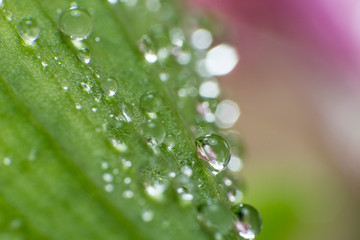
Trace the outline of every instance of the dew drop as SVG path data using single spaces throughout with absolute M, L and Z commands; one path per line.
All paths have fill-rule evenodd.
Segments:
M 95 83 L 90 77 L 86 77 L 81 83 L 80 81 L 80 85 L 81 87 L 84 91 L 89 93 L 93 87 Z
M 105 188 L 105 191 L 109 192 L 113 192 L 114 190 L 114 185 L 112 184 L 106 184 L 104 188 Z
M 142 185 L 144 186 L 145 193 L 149 196 L 155 200 L 156 200 L 160 201 L 164 199 L 164 193 L 167 189 L 169 184 L 168 177 L 161 169 L 157 168 L 146 168 L 141 170 Z
M 4 13 L 6 18 L 8 21 L 12 21 L 13 19 L 13 13 L 9 10 L 3 10 Z
M 238 119 L 240 115 L 240 111 L 239 107 L 237 103 L 230 100 L 222 100 L 217 106 L 215 113 L 216 121 L 217 125 L 221 128 L 229 128 L 233 126 L 236 122 Z
M 205 81 L 200 85 L 199 92 L 200 96 L 204 98 L 216 98 L 219 96 L 220 92 L 220 88 L 217 82 L 218 81 Z
M 91 33 L 93 28 L 92 18 L 87 10 L 78 8 L 72 8 L 62 13 L 60 17 L 59 26 L 60 31 L 65 35 L 71 38 L 71 39 L 80 40 L 86 39 Z
M 115 79 L 111 77 L 107 77 L 107 78 L 101 80 L 101 87 L 106 94 L 111 97 L 115 95 L 118 89 L 118 85 L 116 79 Z
M 150 50 L 144 54 L 145 60 L 149 63 L 155 63 L 158 59 L 157 55 Z
M 151 92 L 149 92 L 144 94 L 143 94 L 140 99 L 140 107 L 145 111 L 149 113 L 155 113 L 159 111 L 160 105 L 160 101 L 159 97 L 155 94 Z
M 245 239 L 250 240 L 254 239 L 260 232 L 262 227 L 262 222 L 261 217 L 257 209 L 250 205 L 246 204 L 238 204 L 232 208 L 233 214 L 234 212 L 237 218 L 234 221 L 234 227 L 239 236 Z
M 128 123 L 132 122 L 133 118 L 134 118 L 134 114 L 133 107 L 131 105 L 124 102 L 120 102 L 118 106 L 119 110 L 118 114 L 116 116 L 117 119 L 124 122 Z
M 234 204 L 237 204 L 242 201 L 243 197 L 243 195 L 242 191 L 237 188 L 238 187 L 232 186 L 228 189 L 228 191 L 227 195 L 230 202 Z
M 11 165 L 12 161 L 9 157 L 5 157 L 3 160 L 3 164 L 7 166 Z
M 109 173 L 104 173 L 103 176 L 102 175 L 104 181 L 107 182 L 112 182 L 113 180 L 113 175 Z
M 148 210 L 147 210 L 143 212 L 141 218 L 142 216 L 142 220 L 145 222 L 149 222 L 153 220 L 154 215 L 152 211 Z
M 212 75 L 218 76 L 225 75 L 229 73 L 234 69 L 237 64 L 239 60 L 239 58 L 235 49 L 235 48 L 229 45 L 225 44 L 221 44 L 209 50 L 206 57 L 205 61 L 205 65 L 208 72 Z
M 18 32 L 20 36 L 27 45 L 30 45 L 39 38 L 41 30 L 40 26 L 37 22 L 37 21 L 31 18 L 25 18 L 21 20 L 20 20 L 16 27 Z
M 107 1 L 111 4 L 117 4 L 118 2 L 118 0 L 109 0 Z
M 165 139 L 164 142 L 164 143 L 170 151 L 176 144 L 176 140 L 174 135 L 172 134 L 168 134 Z
M 159 122 L 155 120 L 150 120 L 146 122 L 141 126 L 141 133 L 146 140 L 153 145 L 160 144 L 164 141 L 166 135 L 166 131 L 163 125 Z
M 92 55 L 89 49 L 85 48 L 83 48 L 79 50 L 78 51 L 77 55 L 78 57 L 83 63 L 88 64 L 90 63 Z
M 196 49 L 203 50 L 208 48 L 211 44 L 213 39 L 211 34 L 208 30 L 202 29 L 197 29 L 191 36 L 191 42 L 192 46 Z
M 82 106 L 78 103 L 76 103 L 75 106 L 77 110 L 81 110 L 82 108 Z
M 214 134 L 210 134 L 201 137 L 196 140 L 196 146 L 199 157 L 209 163 L 215 171 L 217 173 L 223 170 L 227 165 L 230 159 L 230 148 L 228 144 L 225 139 L 218 135 Z
M 122 196 L 127 199 L 133 198 L 134 194 L 131 190 L 127 190 L 123 192 Z

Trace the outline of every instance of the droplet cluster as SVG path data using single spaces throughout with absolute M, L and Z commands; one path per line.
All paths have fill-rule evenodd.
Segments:
M 98 178 L 103 191 L 110 195 L 120 193 L 121 197 L 127 201 L 137 201 L 140 209 L 138 216 L 143 222 L 149 223 L 157 221 L 157 213 L 147 202 L 165 203 L 171 198 L 182 207 L 188 208 L 194 204 L 197 208 L 194 210 L 201 225 L 218 239 L 233 233 L 244 239 L 254 239 L 261 230 L 261 218 L 259 212 L 251 206 L 242 203 L 243 193 L 235 177 L 242 167 L 242 151 L 232 147 L 238 145 L 229 137 L 230 133 L 228 129 L 236 123 L 240 115 L 240 109 L 236 102 L 223 98 L 219 81 L 216 77 L 230 73 L 240 60 L 235 48 L 225 43 L 213 46 L 214 38 L 209 30 L 205 28 L 199 23 L 186 27 L 165 27 L 153 26 L 136 42 L 141 59 L 138 64 L 144 67 L 145 75 L 138 83 L 140 93 L 131 93 L 131 70 L 117 66 L 119 70 L 108 73 L 99 71 L 96 61 L 96 49 L 90 46 L 101 46 L 107 41 L 106 36 L 98 35 L 90 37 L 94 29 L 92 11 L 81 8 L 73 2 L 68 9 L 57 11 L 59 16 L 58 29 L 74 47 L 74 55 L 86 74 L 81 76 L 75 76 L 66 67 L 66 63 L 60 55 L 48 58 L 41 54 L 37 56 L 44 70 L 56 67 L 67 74 L 68 78 L 59 80 L 60 87 L 73 98 L 73 107 L 77 114 L 89 114 L 89 118 L 100 136 L 104 136 L 116 157 L 112 161 L 102 160 L 99 165 L 101 172 Z M 113 8 L 121 4 L 132 10 L 141 3 L 150 14 L 159 15 L 159 19 L 172 17 L 163 1 L 155 0 L 138 1 L 134 0 L 107 0 L 107 4 Z M 18 34 L 26 45 L 30 46 L 41 39 L 42 24 L 36 18 L 26 17 L 17 22 L 16 27 Z M 209 171 L 219 183 L 218 187 L 228 199 L 219 201 L 219 195 L 207 196 L 202 191 L 209 186 L 199 173 L 202 168 Z M 146 162 L 137 163 L 136 159 L 128 160 L 131 155 L 136 156 L 148 156 Z M 15 19 L 11 10 L 2 10 L 9 22 Z M 13 160 L 6 156 L 3 160 L 3 165 L 11 167 Z M 82 97 L 76 99 L 73 88 L 83 93 Z M 131 145 L 135 138 L 141 149 L 136 149 Z M 190 149 L 186 147 L 191 141 L 196 146 Z M 172 123 L 168 123 L 177 118 L 179 122 Z M 188 126 L 189 132 L 182 130 Z

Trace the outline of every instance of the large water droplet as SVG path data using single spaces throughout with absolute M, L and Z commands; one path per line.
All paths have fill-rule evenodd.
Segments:
M 37 22 L 37 21 L 31 18 L 25 18 L 21 20 L 20 20 L 18 24 L 17 25 L 17 30 L 19 34 L 24 41 L 27 45 L 31 45 L 34 41 L 36 41 L 40 35 L 41 30 L 40 26 Z
M 83 48 L 79 50 L 78 51 L 77 55 L 78 57 L 83 63 L 88 64 L 90 63 L 92 54 L 91 54 L 90 50 L 86 48 Z
M 245 239 L 250 240 L 254 239 L 260 232 L 261 231 L 262 223 L 261 217 L 257 209 L 250 205 L 246 204 L 238 204 L 232 208 L 233 213 L 235 213 L 237 218 L 234 222 L 234 227 L 237 232 L 238 232 L 239 236 Z
M 229 45 L 225 44 L 221 44 L 211 49 L 207 54 L 205 61 L 206 68 L 208 72 L 212 75 L 219 76 L 224 75 L 229 73 L 234 69 L 237 64 L 239 60 L 239 58 L 235 49 L 235 48 Z
M 159 111 L 160 105 L 160 101 L 159 97 L 155 94 L 151 92 L 150 92 L 142 95 L 140 99 L 140 107 L 145 111 L 149 113 L 155 113 Z
M 141 126 L 141 133 L 145 139 L 149 141 L 152 145 L 160 144 L 163 142 L 166 135 L 166 131 L 163 125 L 159 122 L 155 120 L 150 120 L 146 122 Z
M 218 135 L 214 134 L 210 134 L 201 137 L 196 140 L 196 146 L 199 157 L 200 157 L 209 163 L 215 171 L 215 172 L 219 172 L 223 170 L 227 165 L 230 159 L 230 148 L 228 144 L 225 139 Z
M 116 93 L 118 89 L 118 85 L 115 79 L 111 77 L 107 77 L 107 78 L 101 80 L 101 87 L 108 96 L 114 96 Z
M 91 34 L 93 27 L 92 19 L 88 11 L 84 9 L 76 8 L 71 8 L 63 13 L 60 17 L 59 26 L 59 28 L 63 34 L 64 34 L 72 39 L 78 40 L 82 40 L 85 39 Z

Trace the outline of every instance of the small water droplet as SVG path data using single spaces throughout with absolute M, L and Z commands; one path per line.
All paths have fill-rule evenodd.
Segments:
M 214 134 L 210 134 L 201 137 L 196 140 L 196 146 L 199 157 L 203 159 L 210 164 L 215 171 L 217 173 L 223 170 L 227 165 L 230 159 L 230 148 L 228 144 L 225 139 L 218 135 Z
M 84 91 L 89 93 L 93 87 L 95 83 L 96 82 L 89 77 L 86 77 L 81 83 L 80 81 L 80 85 L 81 87 Z
M 101 38 L 97 36 L 96 38 L 95 36 L 95 42 L 100 42 L 101 40 Z
M 124 159 L 122 159 L 121 162 L 124 169 L 127 169 L 131 167 L 132 166 L 132 162 L 128 160 Z
M 82 106 L 80 104 L 76 103 L 75 106 L 77 110 L 81 110 L 82 108 Z
M 206 228 L 224 233 L 225 233 L 229 232 L 232 226 L 232 214 L 230 210 L 223 204 L 215 200 L 211 200 L 205 205 L 200 207 L 199 211 L 198 219 Z
M 12 21 L 13 19 L 13 13 L 9 10 L 3 10 L 4 13 L 6 18 L 8 21 Z
M 60 31 L 65 35 L 71 38 L 71 39 L 80 40 L 86 39 L 91 33 L 93 28 L 92 18 L 87 10 L 74 7 L 62 13 L 60 17 L 59 26 Z
M 144 187 L 145 193 L 149 196 L 155 200 L 162 201 L 164 198 L 164 192 L 167 190 L 169 183 L 167 174 L 161 169 L 159 168 L 150 168 L 146 168 L 141 170 L 140 175 L 142 179 L 142 184 Z
M 148 63 L 155 63 L 158 59 L 157 55 L 150 50 L 144 54 L 144 56 L 145 58 Z
M 145 139 L 149 141 L 149 143 L 153 145 L 160 144 L 164 141 L 166 135 L 166 131 L 163 125 L 159 122 L 155 120 L 150 120 L 146 122 L 141 126 L 141 133 Z
M 116 116 L 117 119 L 124 122 L 128 123 L 132 122 L 133 118 L 134 118 L 134 114 L 133 107 L 125 102 L 120 102 L 118 106 L 119 110 L 118 114 Z
M 190 177 L 192 176 L 193 172 L 191 168 L 192 167 L 187 166 L 183 166 L 181 169 L 181 171 L 185 176 Z
M 215 81 L 209 80 L 211 81 L 206 81 L 201 84 L 199 89 L 199 93 L 201 97 L 206 98 L 216 98 L 219 96 L 220 92 L 220 88 L 216 80 Z
M 119 151 L 121 152 L 125 152 L 127 150 L 127 146 L 123 141 L 114 139 L 111 139 L 111 142 L 114 148 Z
M 178 28 L 174 28 L 170 30 L 170 33 L 169 33 L 172 44 L 173 44 L 178 47 L 182 47 L 184 42 L 184 35 L 182 29 Z
M 48 65 L 45 61 L 41 61 L 41 63 L 43 67 L 43 69 L 45 69 L 49 66 Z
M 104 188 L 105 190 L 105 191 L 109 192 L 113 192 L 114 190 L 114 185 L 112 184 L 106 184 Z
M 239 236 L 245 239 L 250 240 L 254 239 L 260 232 L 262 227 L 262 222 L 261 217 L 257 209 L 250 205 L 246 204 L 238 204 L 232 208 L 233 214 L 234 212 L 237 218 L 234 222 L 234 227 L 237 232 L 238 232 Z
M 202 29 L 197 29 L 191 36 L 191 43 L 194 48 L 197 49 L 203 50 L 208 48 L 211 44 L 213 39 L 211 34 L 208 30 Z
M 5 157 L 3 160 L 3 164 L 7 166 L 11 165 L 12 161 L 9 157 Z
M 161 4 L 159 0 L 146 0 L 146 5 L 147 9 L 151 12 L 156 12 L 160 10 L 161 6 Z
M 101 87 L 106 94 L 111 97 L 115 95 L 118 89 L 118 85 L 116 79 L 111 77 L 107 77 L 107 78 L 101 80 Z
M 112 182 L 113 180 L 113 175 L 109 173 L 104 173 L 103 176 L 102 175 L 104 181 L 107 182 Z
M 91 108 L 92 112 L 95 112 L 93 113 L 97 112 L 97 108 L 96 107 L 92 107 L 94 108 Z
M 20 36 L 27 45 L 30 45 L 39 38 L 41 30 L 40 26 L 35 19 L 29 18 L 25 18 L 21 20 L 20 20 L 16 27 L 18 32 Z
M 133 198 L 134 194 L 131 190 L 127 190 L 123 192 L 122 196 L 127 199 Z
M 168 134 L 165 139 L 164 142 L 164 143 L 170 151 L 176 144 L 176 140 L 174 135 L 172 134 Z
M 169 78 L 169 74 L 167 73 L 161 73 L 160 72 L 159 77 L 162 82 L 166 82 Z
M 89 49 L 85 48 L 83 48 L 79 50 L 78 51 L 77 55 L 78 57 L 83 63 L 88 64 L 90 63 L 92 55 Z
M 153 220 L 154 215 L 152 211 L 148 210 L 147 210 L 143 212 L 141 218 L 142 216 L 143 221 L 145 222 L 149 222 Z
M 132 180 L 130 177 L 126 177 L 124 180 L 124 184 L 130 184 Z
M 159 97 L 155 94 L 151 92 L 149 92 L 144 94 L 143 94 L 140 99 L 140 107 L 145 111 L 149 113 L 155 113 L 159 111 L 160 105 L 160 101 Z
M 107 1 L 111 4 L 113 4 L 113 5 L 118 3 L 118 0 L 109 0 Z
M 106 170 L 110 167 L 109 166 L 108 162 L 103 161 L 101 164 L 101 168 L 104 170 Z
M 227 194 L 229 201 L 233 203 L 233 204 L 237 204 L 241 202 L 243 198 L 243 194 L 242 191 L 241 191 L 235 186 L 231 186 L 228 190 Z

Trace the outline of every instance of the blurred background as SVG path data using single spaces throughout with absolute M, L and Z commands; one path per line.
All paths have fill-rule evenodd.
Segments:
M 196 7 L 204 9 L 214 15 L 226 26 L 226 40 L 237 48 L 240 60 L 234 71 L 220 78 L 220 82 L 229 98 L 238 102 L 241 112 L 241 116 L 235 126 L 245 140 L 248 154 L 241 173 L 246 181 L 245 201 L 250 203 L 259 209 L 263 218 L 263 229 L 257 240 L 268 240 L 335 240 L 339 239 L 356 240 L 360 239 L 360 2 L 355 0 L 307 0 L 297 1 L 275 0 L 197 0 Z

